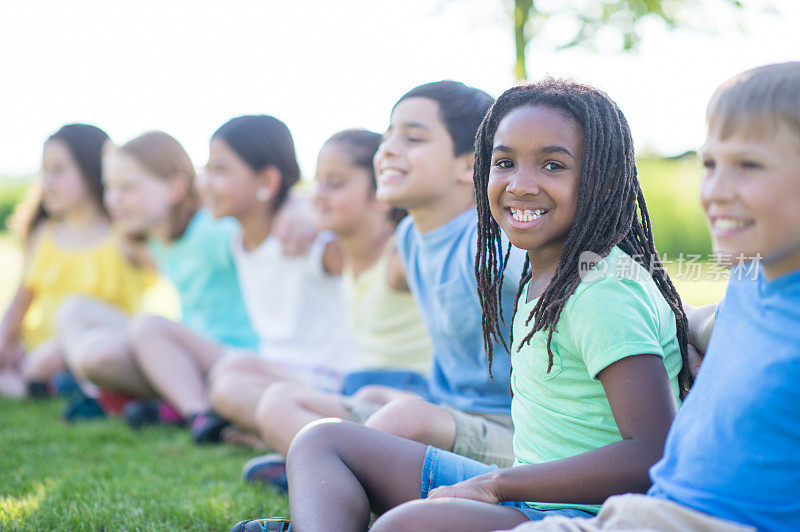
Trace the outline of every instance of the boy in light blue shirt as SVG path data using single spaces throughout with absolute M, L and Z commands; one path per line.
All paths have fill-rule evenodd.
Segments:
M 704 530 L 725 531 L 755 530 L 800 531 L 800 314 L 800 62 L 763 66 L 736 76 L 719 88 L 708 106 L 708 139 L 701 153 L 706 170 L 701 187 L 701 200 L 709 220 L 717 253 L 744 263 L 732 269 L 728 289 L 719 310 L 707 354 L 692 390 L 672 426 L 662 460 L 651 468 L 652 487 L 647 495 L 625 495 L 609 499 L 595 519 L 550 518 L 515 528 L 515 532 L 547 530 L 594 531 L 643 529 L 662 531 Z
M 483 117 L 493 101 L 486 93 L 457 82 L 441 81 L 416 87 L 400 98 L 393 108 L 389 127 L 375 158 L 378 199 L 408 210 L 409 215 L 396 229 L 397 248 L 405 267 L 410 289 L 420 309 L 433 343 L 433 366 L 430 383 L 434 404 L 417 397 L 396 396 L 379 410 L 368 405 L 350 403 L 356 420 L 366 420 L 367 426 L 392 434 L 453 451 L 485 463 L 507 466 L 513 462 L 513 427 L 510 416 L 510 361 L 503 347 L 496 344 L 491 379 L 483 339 L 480 304 L 474 267 L 477 250 L 477 219 L 473 188 L 474 138 Z M 515 247 L 508 258 L 505 287 L 502 299 L 505 322 L 509 326 L 525 254 Z M 509 243 L 505 240 L 499 244 L 505 253 Z M 507 326 L 502 337 L 508 337 Z

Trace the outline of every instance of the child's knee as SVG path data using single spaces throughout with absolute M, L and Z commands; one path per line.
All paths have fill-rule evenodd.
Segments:
M 416 441 L 429 441 L 433 433 L 437 431 L 439 423 L 438 419 L 445 411 L 434 405 L 418 398 L 404 398 L 394 400 L 383 407 L 367 420 L 366 426 L 389 434 Z
M 297 383 L 285 381 L 279 381 L 270 385 L 262 394 L 259 400 L 255 415 L 255 419 L 259 428 L 270 427 L 275 421 L 280 422 L 281 414 L 297 404 L 298 394 L 298 387 Z
M 415 500 L 403 504 L 383 514 L 373 525 L 370 529 L 371 532 L 381 532 L 385 531 L 398 532 L 411 532 L 423 529 L 428 529 L 429 526 L 434 524 L 430 519 L 432 518 L 430 504 L 423 500 Z M 434 526 L 429 529 L 436 529 Z
M 385 386 L 377 385 L 367 385 L 360 388 L 353 396 L 356 399 L 376 404 L 386 404 L 389 398 Z
M 86 309 L 94 302 L 90 297 L 81 295 L 71 295 L 64 298 L 56 310 L 55 315 L 55 320 L 56 330 L 61 331 L 77 322 L 81 322 L 87 314 Z
M 287 468 L 291 469 L 293 462 L 303 461 L 305 456 L 318 455 L 325 452 L 336 452 L 340 446 L 352 445 L 352 435 L 349 430 L 349 423 L 329 418 L 325 418 L 308 424 L 297 433 L 293 440 L 287 455 Z
M 224 375 L 209 383 L 209 403 L 212 409 L 224 417 L 229 417 L 232 410 L 234 410 L 236 402 L 235 399 L 237 392 L 237 384 L 236 379 Z
M 70 366 L 79 373 L 90 379 L 101 377 L 116 373 L 121 364 L 121 358 L 130 356 L 119 341 L 112 338 L 93 338 L 88 336 L 74 346 L 73 355 L 69 361 Z
M 131 319 L 128 325 L 128 331 L 130 339 L 133 345 L 138 347 L 147 340 L 160 335 L 163 335 L 166 328 L 164 323 L 169 321 L 162 317 L 150 314 L 140 314 Z M 142 349 L 142 354 L 148 353 L 149 349 Z

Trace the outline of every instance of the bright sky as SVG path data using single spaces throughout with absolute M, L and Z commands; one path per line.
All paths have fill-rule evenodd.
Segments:
M 509 0 L 311 0 L 300 2 L 277 0 L 211 2 L 170 0 L 5 2 L 0 7 L 0 176 L 33 173 L 39 168 L 42 141 L 63 124 L 76 121 L 99 125 L 120 143 L 150 129 L 163 129 L 181 141 L 198 167 L 206 163 L 208 136 L 231 116 L 254 113 L 273 114 L 287 123 L 294 135 L 303 173 L 313 176 L 316 152 L 327 137 L 343 128 L 364 127 L 383 132 L 393 103 L 407 90 L 420 83 L 448 78 L 463 81 L 497 95 L 513 84 L 514 53 Z M 616 100 L 631 123 L 637 145 L 670 156 L 702 144 L 704 104 L 717 85 L 735 73 L 765 63 L 800 59 L 800 0 L 744 0 L 750 7 L 736 18 L 722 8 L 723 0 L 699 0 L 704 9 L 685 14 L 694 22 L 693 29 L 668 32 L 657 20 L 644 25 L 642 46 L 636 54 L 619 54 L 612 34 L 600 35 L 598 50 L 554 51 L 571 29 L 570 21 L 553 19 L 529 49 L 529 77 L 568 76 L 600 87 Z M 539 4 L 586 3 L 592 0 L 538 0 Z M 770 15 L 761 8 L 770 3 L 781 15 Z

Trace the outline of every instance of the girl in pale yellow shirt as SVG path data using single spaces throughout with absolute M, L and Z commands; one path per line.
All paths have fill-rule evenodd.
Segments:
M 101 179 L 101 155 L 108 136 L 99 128 L 82 124 L 71 124 L 63 127 L 46 141 L 43 150 L 41 193 L 26 221 L 16 217 L 26 243 L 25 270 L 21 284 L 0 322 L 0 395 L 20 396 L 25 393 L 26 381 L 43 382 L 66 366 L 65 340 L 59 333 L 59 319 L 69 308 L 61 305 L 69 296 L 91 297 L 110 304 L 127 314 L 137 311 L 146 287 L 156 279 L 150 270 L 136 265 L 148 262 L 137 241 L 122 237 L 113 230 L 103 204 L 103 191 Z
M 343 393 L 353 393 L 357 403 L 383 404 L 394 398 L 427 392 L 427 375 L 430 371 L 432 347 L 424 322 L 407 285 L 404 267 L 396 250 L 393 235 L 395 226 L 404 213 L 375 198 L 376 182 L 372 161 L 381 141 L 381 135 L 365 130 L 348 130 L 336 134 L 327 141 L 319 153 L 317 167 L 317 187 L 314 199 L 319 227 L 334 232 L 342 257 L 347 316 L 351 330 L 363 354 L 360 371 L 345 378 Z M 270 386 L 261 397 L 255 418 L 261 437 L 273 449 L 285 454 L 295 434 L 309 422 L 326 417 L 351 418 L 351 398 L 291 384 L 279 382 Z M 261 473 L 281 458 L 266 454 L 246 464 L 244 474 L 246 481 L 269 482 Z

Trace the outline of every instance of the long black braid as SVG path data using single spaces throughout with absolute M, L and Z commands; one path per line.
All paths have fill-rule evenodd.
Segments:
M 564 113 L 582 126 L 584 133 L 583 162 L 576 214 L 562 250 L 554 276 L 525 322 L 534 325 L 519 345 L 519 350 L 538 330 L 547 330 L 548 373 L 553 363 L 551 341 L 565 304 L 580 283 L 579 258 L 582 252 L 589 251 L 605 258 L 616 245 L 650 272 L 654 281 L 676 317 L 677 332 L 683 363 L 679 378 L 683 391 L 688 390 L 692 380 L 687 359 L 687 321 L 679 295 L 663 267 L 654 245 L 649 215 L 637 175 L 632 138 L 626 119 L 614 102 L 604 93 L 589 86 L 566 80 L 547 79 L 537 83 L 512 88 L 499 97 L 483 120 L 476 136 L 474 182 L 476 191 L 478 218 L 478 246 L 475 268 L 481 305 L 484 342 L 491 369 L 494 342 L 501 343 L 508 353 L 513 337 L 507 345 L 501 329 L 503 272 L 509 252 L 500 249 L 500 228 L 491 215 L 487 190 L 495 132 L 502 119 L 516 108 L 523 106 L 545 106 Z M 518 300 L 531 275 L 527 258 L 517 293 Z

